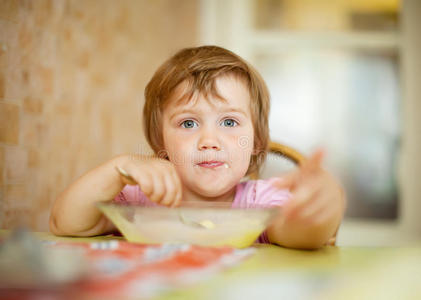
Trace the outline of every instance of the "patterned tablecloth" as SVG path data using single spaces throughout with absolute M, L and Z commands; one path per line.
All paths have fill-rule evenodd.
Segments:
M 152 246 L 132 244 L 124 241 L 113 241 L 74 244 L 70 246 L 83 248 L 89 262 L 89 274 L 86 279 L 81 285 L 81 291 L 85 294 L 103 299 L 104 297 L 113 298 L 120 296 L 139 296 L 150 297 L 165 291 L 186 286 L 208 278 L 224 269 L 236 264 L 253 253 L 255 249 L 235 249 L 226 247 L 218 248 L 213 248 L 190 245 L 160 245 Z M 70 245 L 63 243 L 51 242 L 57 247 Z
M 151 246 L 132 244 L 114 236 L 105 236 L 85 238 L 60 238 L 47 233 L 36 233 L 38 247 L 24 239 L 17 247 L 4 247 L 5 243 L 0 243 L 0 299 L 140 299 L 151 298 L 163 300 L 174 299 L 192 300 L 197 299 L 205 300 L 224 299 L 240 300 L 259 299 L 421 299 L 421 244 L 407 247 L 324 247 L 316 251 L 303 251 L 284 248 L 272 245 L 255 245 L 249 249 L 211 248 L 186 245 L 159 245 Z M 19 264 L 19 257 L 35 253 L 31 249 L 18 254 L 12 264 L 12 254 L 19 248 L 40 248 L 39 243 L 43 248 L 51 250 L 43 261 L 52 266 L 63 260 L 53 254 L 67 249 L 68 263 L 62 269 L 72 270 L 71 265 L 81 265 L 80 260 L 74 258 L 78 256 L 82 257 L 84 262 L 85 276 L 70 284 L 50 286 L 43 288 L 16 291 L 1 285 L 7 278 L 17 274 L 14 266 Z M 32 268 L 32 274 L 40 276 L 40 270 Z M 0 240 L 5 237 L 6 231 L 0 230 Z M 49 271 L 61 270 L 57 267 Z
M 81 242 L 76 239 L 72 242 L 38 238 L 42 243 L 32 243 L 34 249 L 39 248 L 35 251 L 27 249 L 22 256 L 45 250 L 51 256 L 65 249 L 66 255 L 62 259 L 71 258 L 76 255 L 82 258 L 74 262 L 80 264 L 79 268 L 83 269 L 83 276 L 80 276 L 70 284 L 66 284 L 58 288 L 56 286 L 43 291 L 45 295 L 54 295 L 64 299 L 69 293 L 90 299 L 150 298 L 165 292 L 187 287 L 193 284 L 210 278 L 225 269 L 234 266 L 255 252 L 255 248 L 241 249 L 236 249 L 229 247 L 205 247 L 183 244 L 142 245 L 130 243 L 123 240 L 115 239 L 101 241 Z M 0 298 L 16 299 L 16 294 L 5 294 L 5 286 L 1 287 L 1 277 L 0 279 Z M 21 297 L 32 299 L 27 295 L 35 295 L 36 289 L 31 288 L 32 292 L 26 288 L 25 297 L 21 294 L 17 299 Z M 23 241 L 18 247 L 31 248 L 31 242 Z M 0 270 L 3 277 L 7 276 L 7 270 Z M 69 269 L 69 266 L 59 267 L 57 263 L 57 268 Z M 71 270 L 75 274 L 75 267 Z

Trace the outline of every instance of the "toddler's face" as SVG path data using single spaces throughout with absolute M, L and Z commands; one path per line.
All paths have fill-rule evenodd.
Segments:
M 195 95 L 193 101 L 177 105 L 173 99 L 177 99 L 186 87 L 188 83 L 181 83 L 176 89 L 170 102 L 163 112 L 163 133 L 164 145 L 169 157 L 170 161 L 174 163 L 184 188 L 188 189 L 192 192 L 208 197 L 216 197 L 231 190 L 241 179 L 248 170 L 254 142 L 254 134 L 250 109 L 250 96 L 246 84 L 242 80 L 232 76 L 225 76 L 216 79 L 216 87 L 220 95 L 228 101 L 224 102 L 209 94 L 209 102 L 201 94 Z

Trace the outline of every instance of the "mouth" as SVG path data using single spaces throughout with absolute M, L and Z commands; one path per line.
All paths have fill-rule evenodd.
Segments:
M 228 168 L 228 166 L 225 162 L 217 161 L 204 161 L 197 164 L 197 165 L 201 167 L 206 168 L 212 169 L 220 167 L 225 166 L 225 168 Z

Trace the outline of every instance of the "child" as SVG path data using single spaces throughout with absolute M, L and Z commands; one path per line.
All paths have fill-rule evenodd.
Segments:
M 345 204 L 344 194 L 339 184 L 321 166 L 323 153 L 317 152 L 310 157 L 303 166 L 290 174 L 265 180 L 241 181 L 245 176 L 258 171 L 266 154 L 269 138 L 268 120 L 269 106 L 269 94 L 262 78 L 248 63 L 230 51 L 216 46 L 205 46 L 181 50 L 158 69 L 145 89 L 144 126 L 146 137 L 155 154 L 154 156 L 138 155 L 119 155 L 87 173 L 66 189 L 55 201 L 50 218 L 50 230 L 57 235 L 90 236 L 117 231 L 115 227 L 95 206 L 95 202 L 113 199 L 118 202 L 134 202 L 146 205 L 178 206 L 182 201 L 231 201 L 233 207 L 282 206 L 283 212 L 258 240 L 293 248 L 312 249 L 321 247 L 335 236 L 343 215 Z M 128 181 L 115 170 L 120 167 L 132 176 L 138 185 Z

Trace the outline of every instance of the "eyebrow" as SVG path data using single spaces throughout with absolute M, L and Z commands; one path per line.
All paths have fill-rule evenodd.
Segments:
M 201 111 L 200 110 L 186 109 L 176 110 L 170 117 L 170 121 L 171 120 L 178 115 L 185 113 L 201 113 Z M 230 112 L 235 112 L 243 114 L 245 116 L 247 116 L 246 112 L 243 110 L 239 108 L 233 107 L 228 107 L 228 108 L 220 110 L 219 112 L 223 113 Z

